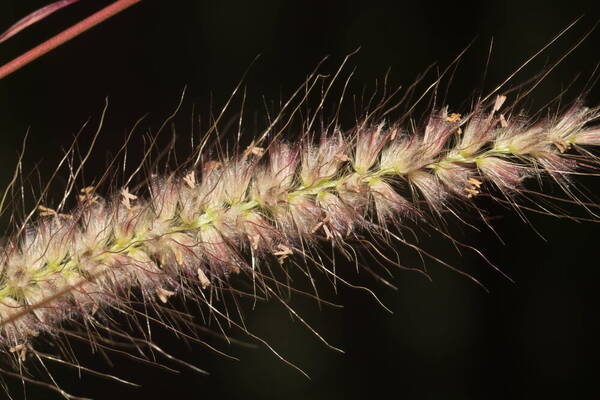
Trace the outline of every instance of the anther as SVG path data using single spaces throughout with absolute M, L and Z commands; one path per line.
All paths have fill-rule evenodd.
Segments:
M 196 186 L 195 173 L 194 171 L 191 171 L 183 178 L 184 182 L 192 189 Z
M 156 293 L 158 297 L 162 303 L 167 303 L 169 298 L 175 294 L 175 292 L 164 289 L 165 288 L 158 288 L 156 289 Z
M 273 252 L 273 255 L 278 256 L 278 263 L 283 264 L 285 260 L 288 256 L 293 254 L 293 251 L 288 247 L 282 244 L 278 244 L 277 247 L 280 251 Z
M 446 116 L 446 121 L 451 122 L 459 122 L 461 118 L 461 114 L 457 113 L 451 113 L 447 118 Z
M 130 193 L 127 187 L 126 187 L 121 190 L 122 199 L 121 203 L 129 210 L 131 210 L 131 201 L 137 199 L 137 196 Z
M 204 272 L 201 268 L 198 268 L 197 271 L 197 275 L 199 279 L 202 289 L 204 289 L 210 285 L 211 283 L 210 281 Z

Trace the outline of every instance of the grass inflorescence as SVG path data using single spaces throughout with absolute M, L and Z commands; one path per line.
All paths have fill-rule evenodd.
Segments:
M 4 351 L 19 363 L 26 359 L 28 350 L 34 352 L 37 335 L 58 336 L 74 320 L 91 331 L 110 323 L 109 310 L 128 313 L 135 297 L 145 304 L 161 306 L 177 293 L 206 304 L 217 315 L 218 292 L 229 287 L 229 275 L 238 274 L 253 283 L 253 296 L 273 296 L 279 288 L 271 268 L 278 265 L 285 272 L 292 260 L 310 261 L 329 276 L 338 278 L 334 269 L 312 254 L 328 242 L 349 260 L 354 258 L 352 247 L 370 237 L 380 238 L 373 247 L 404 245 L 414 248 L 401 234 L 404 225 L 425 224 L 476 208 L 478 196 L 501 196 L 518 210 L 518 198 L 532 195 L 527 180 L 552 179 L 574 200 L 585 206 L 584 201 L 577 198 L 571 182 L 573 174 L 597 169 L 598 160 L 587 150 L 600 144 L 600 128 L 594 124 L 600 113 L 577 102 L 565 110 L 533 121 L 505 105 L 507 97 L 499 95 L 487 103 L 478 103 L 464 117 L 445 108 L 433 110 L 423 125 L 414 129 L 368 116 L 346 132 L 334 124 L 319 130 L 304 130 L 294 144 L 274 135 L 262 148 L 259 142 L 213 159 L 201 152 L 174 173 L 149 176 L 147 196 L 125 186 L 111 196 L 104 197 L 91 186 L 80 189 L 77 208 L 67 214 L 43 205 L 38 206 L 39 217 L 4 245 L 1 252 L 0 307 L 0 338 Z
M 444 227 L 448 220 L 477 215 L 489 224 L 480 200 L 483 196 L 502 203 L 521 215 L 526 211 L 597 222 L 597 205 L 576 187 L 576 175 L 596 175 L 600 163 L 594 151 L 600 144 L 599 108 L 585 106 L 581 98 L 566 106 L 543 109 L 529 115 L 518 107 L 524 98 L 498 89 L 474 100 L 465 111 L 435 104 L 435 94 L 426 117 L 418 123 L 410 104 L 402 117 L 391 117 L 399 106 L 409 102 L 405 97 L 394 103 L 396 93 L 386 94 L 376 107 L 368 107 L 349 129 L 341 126 L 337 116 L 327 118 L 322 111 L 338 72 L 330 82 L 313 73 L 248 147 L 238 137 L 232 150 L 224 150 L 216 133 L 219 119 L 185 162 L 177 163 L 171 171 L 153 169 L 136 184 L 131 177 L 120 187 L 109 191 L 100 185 L 82 186 L 70 196 L 81 169 L 72 165 L 75 151 L 73 146 L 64 157 L 71 173 L 63 201 L 55 206 L 38 201 L 35 218 L 28 218 L 0 247 L 0 350 L 5 357 L 1 373 L 49 387 L 68 398 L 75 398 L 62 390 L 44 365 L 49 360 L 129 384 L 120 378 L 86 368 L 68 346 L 69 339 L 87 341 L 94 352 L 123 354 L 170 370 L 155 357 L 205 372 L 167 353 L 152 341 L 150 324 L 167 329 L 185 341 L 200 342 L 211 321 L 228 341 L 225 325 L 239 329 L 270 348 L 281 360 L 294 366 L 244 326 L 237 300 L 277 298 L 290 313 L 309 326 L 287 302 L 286 293 L 300 289 L 290 276 L 299 271 L 315 289 L 307 294 L 324 303 L 314 284 L 316 270 L 332 282 L 351 285 L 336 268 L 334 257 L 323 249 L 358 264 L 358 253 L 365 250 L 383 267 L 403 267 L 402 250 L 416 251 L 421 258 L 444 264 L 480 284 L 475 278 L 436 257 L 407 238 L 415 226 L 433 229 L 454 245 L 465 247 L 481 255 L 477 249 L 458 242 Z M 306 96 L 320 84 L 323 89 L 316 111 L 308 112 L 295 133 L 290 122 L 307 103 Z M 200 325 L 193 314 L 170 308 L 180 298 L 209 313 Z M 579 204 L 589 214 L 582 218 L 562 213 L 555 202 Z M 536 188 L 536 182 L 551 182 L 565 194 L 564 199 Z M 51 381 L 44 383 L 28 367 L 37 361 Z M 361 266 L 382 283 L 393 285 L 366 264 Z M 46 353 L 38 344 L 51 342 L 54 353 Z M 230 295 L 236 311 L 230 313 L 225 296 Z M 73 209 L 65 207 L 67 197 L 76 197 Z M 121 166 L 112 163 L 105 177 Z M 385 253 L 389 249 L 398 256 L 396 261 Z M 119 323 L 115 315 L 125 318 L 127 327 Z M 138 1 L 116 1 L 128 6 Z M 426 269 L 410 268 L 428 276 Z M 440 84 L 438 79 L 426 92 Z M 155 150 L 153 140 L 147 152 Z

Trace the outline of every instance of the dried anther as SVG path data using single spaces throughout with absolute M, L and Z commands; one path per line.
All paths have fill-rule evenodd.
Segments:
M 39 215 L 42 216 L 56 216 L 57 214 L 58 213 L 54 210 L 45 206 L 41 205 L 38 206 Z
M 211 283 L 210 281 L 204 272 L 201 268 L 198 268 L 197 271 L 197 275 L 201 285 L 202 289 L 206 289 Z
M 571 149 L 572 145 L 571 143 L 564 141 L 555 140 L 553 143 L 560 152 L 560 153 L 564 153 L 569 150 Z
M 335 154 L 334 159 L 341 162 L 345 162 L 350 161 L 350 158 L 346 155 L 342 153 L 337 153 L 339 154 Z
M 325 233 L 325 236 L 327 240 L 333 239 L 333 236 L 327 224 L 329 221 L 329 216 L 325 217 L 312 228 L 311 233 L 316 233 L 321 227 Z
M 266 150 L 262 147 L 255 146 L 254 142 L 252 142 L 246 149 L 242 155 L 242 159 L 246 159 L 251 155 L 253 155 L 257 157 L 257 158 L 261 158 L 264 154 Z
M 503 95 L 497 95 L 495 101 L 492 111 L 492 113 L 494 113 L 500 110 L 500 109 L 504 103 L 506 101 L 507 97 Z
M 28 353 L 28 348 L 26 344 L 19 344 L 9 348 L 9 352 L 12 353 L 18 353 L 19 360 L 22 362 L 26 361 L 27 351 Z
M 185 175 L 185 176 L 183 179 L 186 184 L 187 184 L 189 188 L 194 189 L 196 185 L 195 173 L 196 172 L 192 171 Z
M 159 287 L 159 288 L 156 289 L 157 298 L 158 297 L 162 303 L 167 303 L 169 298 L 175 294 L 175 292 L 164 289 Z
M 121 190 L 121 194 L 122 198 L 121 203 L 129 210 L 133 209 L 132 208 L 131 201 L 136 200 L 137 196 L 130 193 L 127 187 L 126 187 Z
M 278 263 L 283 264 L 286 258 L 294 253 L 293 252 L 289 247 L 288 247 L 282 244 L 278 244 L 277 247 L 280 250 L 278 251 L 273 252 L 273 255 L 278 256 Z
M 462 115 L 458 113 L 452 113 L 446 117 L 445 120 L 445 121 L 449 122 L 454 123 L 460 122 Z M 463 132 L 461 127 L 459 126 L 456 130 L 456 134 L 460 135 Z
M 467 194 L 467 198 L 471 198 L 480 194 L 480 187 L 484 183 L 472 177 L 469 177 L 467 181 L 464 190 Z
M 39 215 L 42 217 L 50 216 L 55 217 L 57 217 L 65 219 L 73 219 L 73 216 L 68 214 L 58 213 L 55 210 L 45 206 L 41 205 L 38 206 Z
M 451 113 L 445 120 L 449 122 L 459 122 L 462 116 L 461 114 L 457 113 Z

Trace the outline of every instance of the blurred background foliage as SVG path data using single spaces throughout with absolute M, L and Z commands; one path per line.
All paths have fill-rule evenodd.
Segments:
M 89 146 L 106 96 L 110 100 L 105 125 L 92 157 L 84 170 L 86 182 L 95 182 L 139 116 L 147 115 L 129 146 L 128 166 L 139 161 L 146 132 L 154 132 L 177 105 L 184 86 L 188 91 L 174 122 L 180 155 L 189 149 L 192 120 L 199 119 L 205 129 L 211 113 L 217 113 L 246 71 L 245 133 L 250 136 L 265 125 L 265 108 L 272 112 L 297 87 L 325 56 L 329 56 L 318 71 L 332 75 L 346 55 L 359 48 L 342 77 L 355 70 L 348 93 L 358 98 L 372 94 L 389 69 L 389 87 L 410 85 L 427 66 L 436 63 L 421 88 L 425 88 L 464 48 L 473 43 L 461 60 L 449 88 L 447 102 L 458 112 L 468 110 L 472 94 L 490 90 L 576 18 L 584 16 L 566 35 L 514 78 L 514 85 L 528 80 L 566 53 L 599 19 L 597 1 L 388 2 L 372 1 L 158 1 L 146 0 L 0 82 L 0 182 L 4 188 L 12 176 L 24 135 L 30 132 L 22 169 L 31 175 L 15 202 L 30 207 L 41 183 L 47 182 L 62 155 L 86 120 L 92 121 L 79 137 L 82 150 Z M 545 240 L 510 211 L 481 200 L 492 211 L 494 226 L 505 244 L 480 223 L 480 232 L 453 222 L 449 228 L 456 237 L 482 251 L 516 282 L 511 285 L 470 251 L 459 253 L 440 236 L 420 234 L 421 244 L 436 255 L 482 280 L 490 293 L 444 267 L 427 262 L 433 283 L 412 272 L 393 271 L 397 292 L 380 285 L 364 273 L 354 274 L 352 265 L 338 264 L 350 280 L 370 286 L 395 313 L 389 315 L 364 292 L 339 286 L 336 295 L 323 277 L 322 296 L 345 306 L 342 310 L 319 308 L 315 302 L 294 295 L 292 305 L 326 339 L 347 352 L 343 355 L 330 350 L 275 302 L 244 305 L 247 327 L 309 373 L 310 382 L 264 348 L 252 349 L 222 343 L 218 346 L 241 360 L 229 361 L 198 346 L 185 347 L 178 339 L 159 330 L 155 338 L 160 345 L 211 373 L 207 378 L 185 371 L 177 375 L 115 357 L 113 367 L 79 347 L 83 364 L 121 375 L 145 386 L 135 390 L 85 375 L 81 380 L 73 370 L 57 369 L 57 378 L 68 391 L 101 399 L 186 399 L 190 398 L 325 399 L 399 398 L 448 399 L 578 397 L 595 390 L 597 338 L 591 333 L 597 325 L 598 284 L 597 225 L 530 215 L 530 221 Z M 563 101 L 573 100 L 589 80 L 599 61 L 597 29 L 538 86 L 524 106 L 533 110 L 548 103 L 573 83 Z M 4 62 L 110 2 L 82 0 L 0 46 L 0 62 Z M 0 30 L 48 2 L 44 0 L 5 0 L 0 3 Z M 64 183 L 59 176 L 47 200 L 50 206 L 59 200 Z M 342 119 L 348 128 L 356 115 L 350 95 Z M 58 399 L 53 393 L 31 389 L 29 399 Z M 3 229 L 11 225 L 9 214 L 23 214 L 16 205 L 2 216 Z M 598 179 L 581 177 L 589 191 L 598 193 Z M 400 247 L 407 265 L 418 265 L 419 259 Z M 599 105 L 598 90 L 594 87 L 586 99 L 589 105 Z M 228 118 L 234 122 L 240 107 L 239 95 Z M 492 38 L 493 46 L 485 80 L 483 74 Z M 170 127 L 165 137 L 159 147 L 170 140 Z

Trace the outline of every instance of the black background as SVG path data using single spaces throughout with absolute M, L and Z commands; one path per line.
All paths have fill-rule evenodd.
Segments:
M 584 15 L 578 24 L 513 80 L 515 84 L 525 81 L 567 52 L 599 20 L 598 8 L 594 1 L 499 1 L 487 2 L 265 1 L 144 1 L 0 82 L 0 181 L 4 186 L 13 172 L 23 134 L 30 132 L 23 168 L 29 172 L 37 167 L 44 182 L 85 120 L 96 121 L 107 95 L 110 102 L 103 134 L 85 171 L 87 181 L 98 179 L 111 154 L 116 152 L 136 118 L 149 114 L 130 148 L 132 164 L 140 154 L 144 130 L 155 130 L 178 102 L 183 86 L 188 86 L 185 101 L 175 121 L 179 141 L 187 145 L 192 112 L 199 117 L 219 109 L 256 56 L 261 55 L 243 82 L 247 90 L 248 133 L 264 122 L 264 100 L 276 103 L 288 96 L 324 56 L 331 56 L 320 69 L 325 74 L 336 70 L 344 56 L 361 46 L 361 50 L 351 58 L 347 72 L 356 68 L 350 91 L 371 93 L 390 67 L 390 83 L 407 85 L 432 62 L 444 69 L 470 42 L 475 41 L 462 60 L 450 88 L 448 102 L 463 110 L 474 91 L 493 88 L 573 20 Z M 457 226 L 449 228 L 457 237 L 482 251 L 515 280 L 515 285 L 494 273 L 473 253 L 458 254 L 441 237 L 421 235 L 423 244 L 441 258 L 477 276 L 490 289 L 489 294 L 462 276 L 428 261 L 433 283 L 414 273 L 396 272 L 393 281 L 400 290 L 386 289 L 363 274 L 345 275 L 374 289 L 395 315 L 386 314 L 365 292 L 340 287 L 337 295 L 325 290 L 326 297 L 344 306 L 344 310 L 319 309 L 314 302 L 294 297 L 294 307 L 331 343 L 346 350 L 344 356 L 328 349 L 277 303 L 260 304 L 245 316 L 249 328 L 310 374 L 310 381 L 284 364 L 265 348 L 251 349 L 223 344 L 219 347 L 241 359 L 229 361 L 197 346 L 186 348 L 175 337 L 157 333 L 160 346 L 212 373 L 207 378 L 184 370 L 179 376 L 117 358 L 112 369 L 99 358 L 90 357 L 81 346 L 82 363 L 144 384 L 137 390 L 85 375 L 80 380 L 72 370 L 56 369 L 56 376 L 67 391 L 100 399 L 177 399 L 198 398 L 323 399 L 396 398 L 445 399 L 581 397 L 596 390 L 598 338 L 592 333 L 597 320 L 598 288 L 597 225 L 530 214 L 531 222 L 546 240 L 508 210 L 484 202 L 495 216 L 494 225 L 505 244 L 480 225 L 481 232 Z M 526 105 L 534 109 L 551 100 L 577 78 L 564 100 L 572 99 L 586 83 L 599 62 L 597 29 L 542 82 Z M 84 0 L 0 45 L 0 62 L 6 61 L 109 2 Z M 0 4 L 0 30 L 47 2 L 6 0 Z M 51 392 L 29 389 L 28 399 L 60 398 Z M 494 44 L 485 83 L 482 77 L 491 38 Z M 580 179 L 591 192 L 597 192 L 599 182 L 589 177 Z M 589 105 L 600 103 L 597 88 L 586 97 Z M 94 129 L 83 132 L 80 146 L 88 144 Z M 49 194 L 50 201 L 60 199 L 59 189 Z M 7 377 L 19 399 L 18 384 Z M 25 202 L 30 205 L 34 196 L 26 193 Z M 354 110 L 347 110 L 346 120 L 351 120 Z M 5 214 L 2 226 L 10 224 Z

